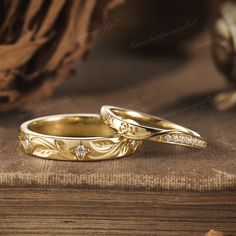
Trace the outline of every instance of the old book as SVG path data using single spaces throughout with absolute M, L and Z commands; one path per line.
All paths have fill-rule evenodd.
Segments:
M 236 177 L 235 146 L 236 140 L 235 131 L 235 111 L 221 112 L 216 110 L 212 105 L 213 94 L 227 86 L 224 79 L 216 71 L 206 48 L 199 46 L 197 51 L 186 62 L 185 57 L 169 57 L 167 61 L 157 57 L 130 57 L 119 55 L 114 51 L 110 52 L 97 48 L 84 66 L 80 67 L 80 87 L 76 76 L 51 98 L 40 103 L 24 107 L 25 111 L 17 111 L 0 116 L 0 185 L 1 189 L 0 226 L 3 234 L 15 234 L 17 231 L 23 235 L 27 233 L 49 235 L 51 231 L 57 234 L 98 235 L 203 235 L 211 229 L 228 233 L 236 233 L 235 216 L 235 197 Z M 135 155 L 119 160 L 85 163 L 60 162 L 40 159 L 25 155 L 19 151 L 17 141 L 18 127 L 22 122 L 31 118 L 46 115 L 64 113 L 99 112 L 100 106 L 108 103 L 130 108 L 160 116 L 197 131 L 208 141 L 208 147 L 204 150 L 196 150 L 169 145 L 146 142 L 140 152 Z M 210 38 L 200 38 L 197 45 L 202 45 Z M 114 76 L 115 70 L 120 72 Z M 102 82 L 95 78 L 100 77 Z

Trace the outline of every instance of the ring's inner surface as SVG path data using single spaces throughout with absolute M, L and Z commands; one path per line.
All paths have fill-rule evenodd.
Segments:
M 112 108 L 111 111 L 117 116 L 118 116 L 124 120 L 125 120 L 130 123 L 137 124 L 137 123 L 141 125 L 151 127 L 163 129 L 177 129 L 186 132 L 186 128 L 183 127 L 166 120 L 146 114 L 139 112 L 118 108 L 120 109 L 114 108 Z
M 28 129 L 35 132 L 42 134 L 49 135 L 67 137 L 109 137 L 113 136 L 117 133 L 103 123 L 99 117 L 92 117 L 70 116 L 68 117 L 52 117 L 32 122 L 28 125 Z

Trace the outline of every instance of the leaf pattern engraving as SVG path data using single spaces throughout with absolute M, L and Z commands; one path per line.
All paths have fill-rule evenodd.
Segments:
M 91 141 L 90 144 L 93 148 L 95 151 L 100 152 L 100 155 L 90 155 L 90 159 L 94 160 L 105 159 L 111 159 L 129 154 L 133 153 L 138 147 L 142 142 L 140 141 L 128 139 L 124 137 L 120 136 L 116 141 L 106 140 L 105 139 L 101 141 Z
M 114 142 L 110 140 L 105 139 L 103 140 L 94 141 L 90 142 L 90 146 L 96 151 L 101 153 L 105 153 L 113 148 L 115 148 L 113 147 L 117 144 L 115 143 Z
M 42 139 L 42 138 L 37 137 L 33 137 L 31 140 L 33 147 L 31 154 L 42 157 L 48 157 L 53 159 L 56 157 L 61 159 L 64 160 L 68 159 L 67 155 L 66 154 L 66 145 L 63 141 L 59 140 Z
M 22 146 L 22 140 L 26 140 L 25 136 L 30 142 L 30 149 L 24 149 L 26 153 L 39 157 L 52 159 L 59 160 L 97 160 L 112 159 L 134 153 L 134 152 L 139 146 L 142 142 L 136 140 L 128 139 L 122 136 L 117 136 L 113 138 L 105 138 L 97 140 L 92 140 L 84 142 L 78 141 L 73 141 L 70 143 L 66 141 L 60 140 L 54 140 L 53 138 L 35 137 L 25 135 L 19 137 Z M 75 147 L 83 147 L 87 148 L 88 152 L 84 155 L 78 159 L 78 153 L 82 153 L 80 149 L 75 152 Z
M 67 146 L 65 142 L 61 140 L 55 140 L 55 144 L 56 146 L 59 150 L 66 151 L 67 150 Z
M 20 135 L 19 138 L 21 148 L 23 148 L 26 152 L 30 152 L 30 151 L 32 148 L 32 144 L 30 140 L 30 137 L 27 135 Z

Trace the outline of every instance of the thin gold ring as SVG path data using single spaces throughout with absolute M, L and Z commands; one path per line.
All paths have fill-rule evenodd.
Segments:
M 111 159 L 122 157 L 132 154 L 138 149 L 142 142 L 140 141 L 126 138 L 118 134 L 112 129 L 109 126 L 105 125 L 98 114 L 67 114 L 63 115 L 56 115 L 43 117 L 27 121 L 20 126 L 19 139 L 21 151 L 34 156 L 48 159 L 76 161 L 87 161 Z
M 187 146 L 197 148 L 206 148 L 206 143 L 201 136 L 197 133 L 191 130 L 176 124 L 164 119 L 144 113 L 122 108 L 111 106 L 106 106 L 101 107 L 101 117 L 105 124 L 116 130 L 120 134 L 127 138 L 138 140 L 143 140 L 145 139 L 165 143 Z

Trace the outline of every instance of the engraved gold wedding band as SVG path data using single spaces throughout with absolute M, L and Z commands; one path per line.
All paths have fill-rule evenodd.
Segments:
M 38 118 L 26 122 L 21 125 L 19 136 L 20 146 L 23 152 L 38 157 L 57 160 L 82 161 L 87 161 L 112 159 L 129 155 L 134 153 L 141 144 L 141 141 L 127 138 L 120 135 L 108 126 L 103 123 L 98 114 L 65 114 L 61 115 L 56 115 Z
M 191 130 L 161 118 L 140 112 L 122 108 L 111 106 L 102 106 L 101 111 L 101 117 L 105 123 L 115 130 L 124 137 L 136 140 L 143 140 L 145 139 L 165 143 L 174 144 L 192 147 L 197 148 L 206 148 L 206 143 L 201 136 L 197 133 Z

